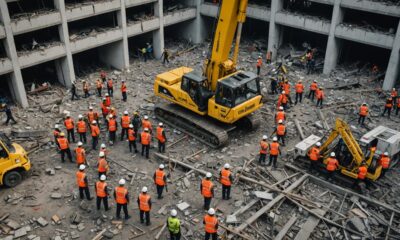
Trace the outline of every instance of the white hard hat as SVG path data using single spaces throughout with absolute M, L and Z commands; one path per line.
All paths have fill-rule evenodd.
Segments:
M 84 164 L 80 164 L 82 165 L 79 165 L 79 170 L 84 170 L 85 169 L 85 165 Z
M 145 114 L 144 119 L 146 119 L 147 121 L 148 117 L 147 114 L 146 116 Z
M 125 82 L 125 80 L 123 79 L 120 81 Z
M 284 110 L 283 106 L 281 106 L 280 105 L 279 110 Z
M 229 163 L 226 163 L 224 166 L 224 168 L 229 169 L 230 167 Z
M 96 124 L 97 123 L 95 119 L 94 121 L 93 119 L 92 124 Z
M 59 127 L 59 125 L 57 124 L 55 124 L 54 128 L 58 129 Z
M 143 193 L 146 193 L 148 191 L 147 187 L 143 187 L 142 190 Z
M 104 97 L 101 99 L 104 101 L 106 101 L 106 98 Z
M 331 152 L 330 156 L 333 157 L 335 157 L 335 152 Z
M 148 128 L 144 128 L 144 131 L 149 131 L 149 129 Z
M 177 215 L 177 211 L 174 209 L 172 209 L 170 214 L 171 214 L 172 217 L 176 217 Z
M 81 115 L 78 115 L 79 120 L 80 119 L 84 117 L 80 114 Z
M 93 107 L 91 106 L 90 105 L 89 110 L 93 110 Z
M 104 157 L 105 155 L 105 154 L 102 150 L 99 154 L 99 157 Z
M 211 178 L 212 176 L 213 175 L 209 172 L 207 172 L 206 175 L 207 178 Z
M 84 145 L 83 144 L 83 143 L 79 141 L 77 145 L 80 146 Z
M 384 155 L 387 156 L 388 156 L 388 152 L 384 152 Z
M 124 115 L 128 115 L 129 114 L 128 111 L 124 111 Z
M 282 90 L 282 94 L 285 94 L 287 92 L 283 91 Z
M 322 143 L 318 142 L 317 141 L 316 146 L 320 147 L 322 145 L 320 144 Z
M 129 124 L 129 128 L 133 128 L 134 126 L 131 124 Z
M 273 137 L 273 141 L 277 141 L 277 137 Z
M 281 119 L 277 122 L 279 123 L 283 123 L 283 120 Z
M 262 139 L 265 140 L 268 138 L 267 135 L 263 135 Z
M 106 146 L 103 142 L 101 145 L 101 148 L 106 148 Z
M 165 165 L 164 167 L 164 164 L 160 164 L 159 167 L 160 169 L 164 169 Z
M 112 118 L 114 116 L 111 114 L 109 114 L 109 118 Z
M 161 122 L 160 121 L 159 126 L 163 126 L 163 123 Z
M 107 94 L 106 92 L 105 96 L 109 96 L 108 92 Z
M 66 117 L 70 117 L 70 113 L 68 112 L 66 115 Z
M 106 179 L 106 176 L 104 174 L 100 176 L 100 180 L 103 181 L 107 180 Z
M 215 213 L 215 212 L 214 208 L 210 208 L 208 211 L 209 216 L 210 215 L 214 215 Z
M 119 185 L 125 185 L 126 182 L 125 179 L 120 179 L 119 181 Z

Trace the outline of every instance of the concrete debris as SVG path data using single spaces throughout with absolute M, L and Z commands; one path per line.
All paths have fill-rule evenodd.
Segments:
M 61 199 L 62 198 L 62 194 L 60 193 L 55 192 L 53 193 L 52 193 L 50 197 L 53 199 Z
M 44 227 L 48 225 L 48 222 L 42 217 L 40 217 L 36 220 L 38 224 L 42 227 Z
M 268 200 L 272 200 L 273 198 L 273 194 L 268 192 L 259 191 L 255 191 L 254 193 L 257 198 Z
M 176 205 L 177 207 L 180 211 L 184 211 L 191 206 L 186 202 L 181 202 L 183 203 L 180 203 Z
M 21 228 L 20 228 L 14 232 L 14 238 L 19 238 L 24 236 L 27 235 L 27 232 L 25 228 L 23 227 Z

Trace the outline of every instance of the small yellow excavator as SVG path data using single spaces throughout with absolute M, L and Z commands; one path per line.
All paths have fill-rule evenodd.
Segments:
M 182 67 L 157 75 L 154 84 L 154 94 L 174 104 L 158 104 L 155 109 L 155 114 L 158 119 L 171 125 L 196 138 L 202 142 L 212 147 L 218 147 L 226 143 L 228 139 L 228 132 L 238 125 L 244 126 L 247 130 L 257 127 L 260 122 L 260 116 L 253 113 L 262 106 L 259 78 L 255 73 L 236 70 L 242 26 L 245 21 L 247 4 L 247 0 L 221 0 L 219 8 L 219 13 L 209 55 L 205 61 L 203 73 L 199 73 L 188 67 Z M 236 32 L 236 38 L 232 60 L 229 56 Z

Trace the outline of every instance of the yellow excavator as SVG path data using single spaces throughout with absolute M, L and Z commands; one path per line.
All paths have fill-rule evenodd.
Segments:
M 157 118 L 183 131 L 212 147 L 218 147 L 226 143 L 228 139 L 228 132 L 239 125 L 243 126 L 247 129 L 256 128 L 260 122 L 260 116 L 254 112 L 262 106 L 259 79 L 257 75 L 251 72 L 237 71 L 237 63 L 242 27 L 246 17 L 247 0 L 221 0 L 219 8 L 219 14 L 217 18 L 210 51 L 208 56 L 204 63 L 203 73 L 197 72 L 188 67 L 181 67 L 157 75 L 154 84 L 154 94 L 173 103 L 157 105 L 155 109 L 155 114 Z M 232 58 L 230 58 L 231 46 L 237 33 Z

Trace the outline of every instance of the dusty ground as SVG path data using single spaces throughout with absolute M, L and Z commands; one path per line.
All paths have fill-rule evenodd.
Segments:
M 132 218 L 120 226 L 111 222 L 115 216 L 115 205 L 113 199 L 108 200 L 111 205 L 110 212 L 96 212 L 94 200 L 90 202 L 79 200 L 75 177 L 76 167 L 74 163 L 61 163 L 55 148 L 50 144 L 46 144 L 30 155 L 33 167 L 32 174 L 20 185 L 13 189 L 1 188 L 0 197 L 4 201 L 0 210 L 0 217 L 7 213 L 11 214 L 8 218 L 16 221 L 22 226 L 29 226 L 30 230 L 22 239 L 26 239 L 28 235 L 39 236 L 43 239 L 54 239 L 57 235 L 64 239 L 91 239 L 102 229 L 107 228 L 109 237 L 116 239 L 130 239 L 135 235 L 132 231 L 139 232 L 133 225 L 142 229 L 147 233 L 135 239 L 153 238 L 160 228 L 154 229 L 165 222 L 170 209 L 175 208 L 175 204 L 185 200 L 191 207 L 184 212 L 179 211 L 179 216 L 184 223 L 183 230 L 186 239 L 201 239 L 203 233 L 201 221 L 204 213 L 202 209 L 203 200 L 199 191 L 200 175 L 194 172 L 183 176 L 188 170 L 170 164 L 169 192 L 164 192 L 164 199 L 157 200 L 155 196 L 156 192 L 152 179 L 153 173 L 161 161 L 156 159 L 154 155 L 156 148 L 151 148 L 150 161 L 137 154 L 130 154 L 127 143 L 119 141 L 119 133 L 115 146 L 109 146 L 111 171 L 107 181 L 110 187 L 114 187 L 120 178 L 126 178 L 131 197 L 129 211 Z M 166 153 L 169 157 L 187 162 L 197 168 L 214 172 L 227 162 L 231 163 L 234 172 L 242 172 L 243 164 L 257 156 L 262 135 L 270 136 L 274 128 L 273 116 L 276 96 L 266 93 L 269 83 L 267 73 L 272 67 L 264 64 L 262 71 L 262 86 L 267 99 L 261 111 L 265 121 L 257 131 L 245 132 L 240 130 L 233 132 L 227 146 L 219 150 L 211 149 L 192 138 L 188 137 L 168 148 Z M 206 46 L 200 48 L 177 57 L 167 66 L 163 66 L 157 59 L 144 63 L 136 60 L 130 67 L 130 72 L 123 72 L 120 76 L 127 79 L 128 89 L 128 103 L 122 103 L 119 91 L 115 90 L 113 103 L 120 115 L 126 109 L 131 113 L 135 110 L 139 110 L 141 114 L 148 113 L 152 118 L 153 125 L 158 124 L 151 111 L 152 105 L 160 100 L 153 98 L 152 88 L 154 76 L 158 73 L 178 66 L 185 65 L 200 68 Z M 327 100 L 323 111 L 331 127 L 336 117 L 341 117 L 349 121 L 356 136 L 368 131 L 356 124 L 357 108 L 361 102 L 366 101 L 371 105 L 371 120 L 367 125 L 369 129 L 380 124 L 399 130 L 399 117 L 394 116 L 390 119 L 378 117 L 379 112 L 384 104 L 384 96 L 373 91 L 380 83 L 369 83 L 367 74 L 355 75 L 345 79 L 359 79 L 363 86 L 346 90 L 326 90 Z M 294 118 L 298 118 L 307 137 L 311 133 L 322 136 L 326 133 L 315 122 L 319 121 L 314 103 L 306 98 L 301 104 L 291 107 L 288 113 L 288 132 L 287 143 L 279 160 L 277 170 L 257 166 L 257 160 L 243 170 L 245 175 L 271 184 L 296 172 L 283 166 L 287 162 L 293 162 L 291 156 L 294 146 L 300 139 L 293 122 Z M 61 123 L 61 112 L 65 110 L 70 111 L 73 117 L 86 112 L 89 105 L 99 107 L 100 99 L 94 95 L 87 99 L 70 101 L 68 93 L 63 104 L 47 113 L 42 113 L 36 106 L 26 110 L 19 109 L 16 114 L 20 121 L 14 128 L 24 129 L 23 119 L 33 119 L 26 123 L 34 129 L 48 129 L 51 138 L 51 127 L 56 123 Z M 308 216 L 303 213 L 291 202 L 286 201 L 275 208 L 273 213 L 279 216 L 274 225 L 275 232 L 271 231 L 270 217 L 263 217 L 247 231 L 256 239 L 268 239 L 276 234 L 295 211 L 301 217 L 288 237 L 292 238 Z M 221 189 L 219 183 L 212 205 L 219 209 L 218 215 L 222 219 L 255 198 L 252 194 L 254 190 L 266 190 L 260 186 L 241 183 L 233 187 L 232 199 L 228 201 L 221 201 Z M 142 186 L 148 186 L 153 201 L 152 216 L 152 225 L 148 227 L 140 224 L 136 200 Z M 373 193 L 373 198 L 390 204 L 398 210 L 398 185 L 383 181 L 377 185 L 381 188 Z M 305 75 L 303 70 L 291 66 L 289 76 L 292 86 L 300 77 L 305 81 L 307 91 L 311 80 L 316 79 L 325 86 L 336 84 L 335 78 L 318 75 Z M 327 203 L 332 199 L 331 193 L 321 195 L 326 190 L 311 183 L 302 184 L 300 192 L 305 196 Z M 91 151 L 88 143 L 88 157 L 90 166 L 88 170 L 91 194 L 95 195 L 93 185 L 97 178 L 96 162 L 98 153 Z M 255 60 L 244 46 L 240 59 L 242 69 L 255 71 Z M 331 227 L 328 235 L 323 226 L 318 226 L 313 239 L 329 238 L 330 233 L 338 239 L 348 238 Z M 166 126 L 169 143 L 174 143 L 185 135 Z M 71 224 L 70 216 L 78 213 L 81 217 L 81 225 Z M 240 218 L 242 221 L 251 216 L 259 207 L 254 207 Z M 48 221 L 49 225 L 42 227 L 34 220 L 42 217 Z M 88 75 L 93 89 L 98 72 Z M 398 171 L 391 171 L 386 178 L 399 179 Z M 343 102 L 354 102 L 356 106 L 334 107 Z M 55 168 L 55 175 L 46 175 L 45 168 Z M 50 99 L 45 96 L 35 96 L 36 101 L 41 102 Z M 32 147 L 34 141 L 19 141 L 26 147 Z M 61 218 L 60 224 L 55 224 L 51 219 L 55 215 Z M 63 196 L 59 199 L 53 199 L 49 196 L 54 193 L 59 193 Z M 183 159 L 202 149 L 205 150 L 189 159 Z M 1 232 L 0 239 L 7 239 L 3 227 Z M 106 141 L 106 134 L 103 128 L 101 143 Z M 253 227 L 266 234 L 254 233 Z M 291 181 L 286 181 L 279 188 L 289 185 Z M 344 208 L 349 210 L 353 207 L 346 203 Z M 44 138 L 39 143 L 46 143 L 50 138 Z M 333 203 L 337 208 L 341 201 Z M 260 202 L 263 207 L 268 201 Z M 164 233 L 160 239 L 167 239 Z M 398 216 L 393 224 L 398 224 Z M 121 163 L 125 168 L 113 162 Z M 344 196 L 336 194 L 338 199 Z M 361 92 L 366 89 L 372 92 Z M 6 132 L 11 129 L 3 128 Z

